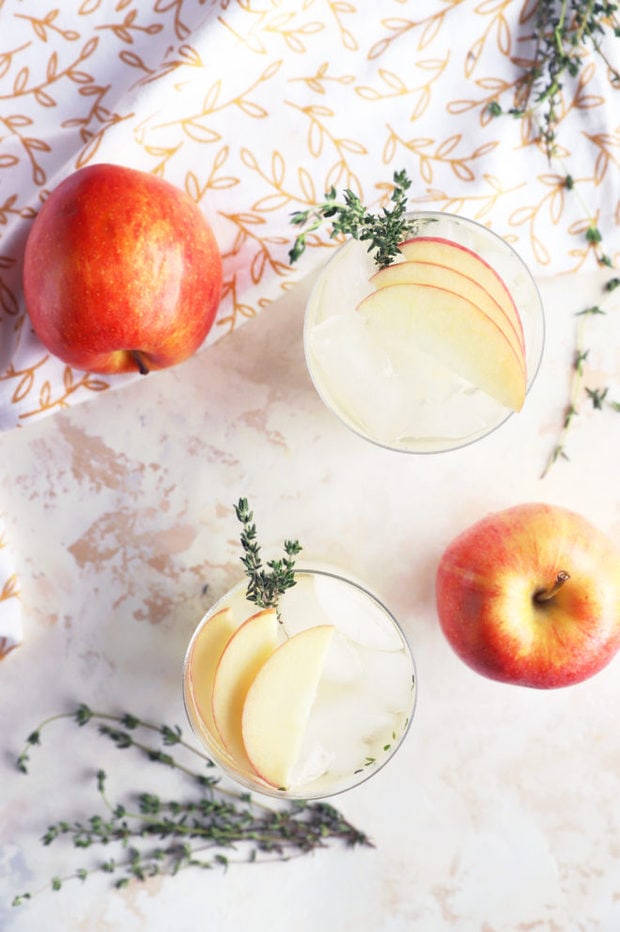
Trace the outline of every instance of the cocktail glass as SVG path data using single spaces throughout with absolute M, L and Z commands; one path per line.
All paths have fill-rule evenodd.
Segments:
M 303 734 L 299 755 L 286 788 L 274 786 L 262 779 L 247 760 L 232 757 L 213 725 L 212 702 L 213 677 L 206 672 L 214 660 L 204 655 L 205 633 L 210 620 L 225 607 L 231 608 L 237 626 L 257 612 L 257 606 L 246 599 L 247 580 L 241 581 L 209 610 L 198 625 L 188 646 L 183 669 L 183 693 L 186 710 L 193 730 L 214 762 L 229 776 L 251 791 L 286 799 L 315 799 L 335 795 L 358 785 L 376 773 L 391 759 L 408 732 L 416 705 L 417 685 L 413 658 L 403 631 L 387 607 L 361 584 L 328 569 L 300 569 L 295 571 L 295 585 L 280 596 L 281 641 L 315 625 L 333 625 L 335 629 Z
M 304 325 L 304 348 L 310 376 L 323 402 L 346 425 L 364 438 L 389 449 L 414 453 L 427 453 L 452 450 L 471 443 L 491 433 L 512 415 L 512 411 L 417 345 L 414 327 L 405 341 L 400 333 L 391 335 L 388 329 L 372 328 L 357 307 L 373 289 L 370 279 L 378 270 L 365 243 L 350 239 L 338 248 L 319 275 L 309 296 Z M 506 241 L 479 223 L 451 214 L 425 211 L 407 214 L 415 224 L 415 237 L 446 239 L 476 254 L 500 277 L 512 298 L 522 325 L 521 342 L 524 348 L 527 392 L 531 388 L 541 363 L 544 341 L 544 315 L 537 285 L 522 259 Z M 473 287 L 480 291 L 480 283 L 474 280 Z

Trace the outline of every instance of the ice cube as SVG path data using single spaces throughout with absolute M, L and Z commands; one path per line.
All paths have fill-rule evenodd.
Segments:
M 354 428 L 382 443 L 391 444 L 409 438 L 461 439 L 476 433 L 500 418 L 504 408 L 431 356 L 418 348 L 413 335 L 409 340 L 397 339 L 387 328 L 371 327 L 361 314 L 354 310 L 328 317 L 308 332 L 307 345 L 310 368 L 326 401 Z
M 341 632 L 338 618 L 328 611 L 329 606 L 324 604 L 318 597 L 318 585 L 324 578 L 332 578 L 319 575 L 308 574 L 300 576 L 297 584 L 282 595 L 280 601 L 280 611 L 286 633 L 290 636 L 306 628 L 317 625 L 332 624 L 337 628 L 327 653 L 323 669 L 323 677 L 335 682 L 350 683 L 359 678 L 361 671 L 361 663 L 355 647 Z M 338 580 L 333 580 L 341 592 L 357 594 L 356 590 Z
M 412 682 L 413 670 L 410 656 L 403 650 L 397 653 L 390 653 L 360 649 L 359 654 L 362 666 L 362 671 L 359 702 L 372 706 L 377 710 L 388 715 L 396 713 L 408 713 L 411 708 L 413 699 Z
M 334 755 L 327 750 L 319 743 L 313 742 L 312 735 L 306 732 L 302 745 L 299 758 L 291 771 L 291 777 L 290 781 L 292 786 L 300 786 L 316 780 L 334 768 Z
M 325 659 L 322 675 L 325 681 L 338 684 L 351 684 L 356 682 L 362 674 L 362 664 L 356 646 L 338 631 L 336 631 Z
M 381 345 L 372 338 L 361 316 L 352 311 L 328 318 L 309 332 L 307 340 L 308 356 L 311 372 L 316 379 L 326 402 L 343 416 L 353 427 L 381 440 L 388 441 L 397 428 L 394 423 L 394 413 L 402 407 L 401 389 L 394 377 L 393 365 Z
M 357 689 L 342 689 L 337 696 L 332 689 L 317 695 L 311 714 L 306 735 L 307 747 L 320 747 L 332 757 L 330 765 L 332 772 L 340 774 L 352 773 L 365 764 L 367 758 L 374 755 L 370 742 L 376 734 L 391 735 L 394 726 L 393 716 L 387 715 L 378 710 L 372 701 L 359 701 L 363 691 Z
M 350 311 L 365 297 L 369 290 L 369 279 L 376 270 L 373 260 L 364 244 L 350 239 L 346 246 L 334 255 L 309 300 L 309 313 L 317 322 L 327 317 Z
M 323 613 L 337 629 L 351 641 L 371 649 L 382 651 L 397 651 L 402 649 L 402 639 L 399 632 L 387 618 L 381 606 L 370 600 L 367 594 L 353 587 L 346 585 L 336 578 L 328 576 L 318 575 L 313 579 L 317 601 Z
M 287 635 L 292 635 L 311 626 L 331 623 L 317 599 L 312 575 L 299 575 L 295 585 L 282 594 L 279 601 L 280 612 Z

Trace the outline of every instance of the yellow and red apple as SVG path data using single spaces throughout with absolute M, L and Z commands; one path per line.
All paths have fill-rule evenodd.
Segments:
M 269 608 L 256 613 L 237 627 L 225 645 L 217 663 L 213 679 L 212 698 L 212 718 L 221 743 L 234 760 L 243 767 L 247 767 L 248 763 L 242 736 L 242 716 L 245 699 L 250 686 L 263 664 L 279 645 L 279 624 L 275 609 Z
M 502 311 L 510 323 L 511 328 L 522 350 L 525 350 L 524 334 L 521 318 L 510 291 L 501 277 L 490 264 L 477 253 L 460 243 L 442 237 L 420 236 L 406 241 L 399 247 L 405 261 L 428 264 L 458 272 L 480 286 Z
M 308 721 L 334 631 L 332 625 L 315 625 L 287 638 L 283 633 L 274 608 L 260 610 L 239 623 L 229 608 L 223 608 L 207 620 L 196 635 L 188 657 L 184 690 L 188 711 L 208 740 L 208 744 L 225 766 L 263 781 L 263 785 L 284 789 L 288 787 L 292 770 L 298 759 Z
M 520 410 L 524 402 L 526 385 L 522 363 L 500 329 L 467 298 L 441 288 L 416 283 L 387 285 L 368 295 L 359 305 L 359 310 L 365 317 L 370 333 L 376 327 L 378 332 L 388 326 L 391 333 L 405 343 L 410 343 L 439 360 L 453 371 L 493 397 L 501 404 L 514 410 Z
M 465 297 L 504 334 L 513 349 L 520 366 L 525 370 L 522 336 L 516 329 L 512 321 L 503 308 L 479 282 L 456 269 L 433 262 L 415 260 L 395 263 L 382 269 L 373 275 L 370 281 L 376 289 L 393 284 L 415 284 L 442 289 L 459 297 Z
M 275 787 L 285 789 L 289 786 L 292 770 L 299 757 L 304 735 L 334 629 L 332 625 L 317 625 L 301 631 L 284 641 L 259 670 L 246 694 L 242 715 L 242 734 L 245 751 L 256 773 L 267 783 Z
M 436 577 L 436 604 L 440 624 L 450 645 L 466 664 L 479 673 L 494 680 L 542 689 L 569 686 L 593 676 L 610 662 L 620 647 L 620 549 L 602 532 L 581 515 L 563 507 L 541 503 L 527 503 L 490 514 L 457 536 L 441 556 Z
M 26 306 L 35 332 L 47 349 L 72 367 L 98 373 L 141 372 L 173 366 L 189 357 L 201 346 L 214 321 L 222 289 L 222 259 L 212 230 L 197 204 L 176 186 L 151 174 L 108 163 L 84 167 L 67 177 L 49 194 L 32 226 L 25 247 L 23 281 Z
M 193 714 L 203 725 L 209 738 L 216 742 L 219 750 L 224 750 L 214 719 L 212 705 L 213 684 L 218 663 L 225 648 L 236 628 L 236 624 L 231 609 L 227 607 L 214 613 L 200 629 L 192 644 L 187 663 L 187 671 L 188 687 L 185 691 L 186 701 L 191 707 Z
M 400 247 L 404 260 L 379 271 L 370 280 L 375 289 L 357 305 L 371 333 L 389 332 L 398 339 L 429 354 L 507 408 L 517 411 L 523 407 L 527 384 L 527 370 L 522 326 L 519 315 L 508 290 L 496 272 L 477 254 L 459 244 L 440 238 L 420 237 L 403 243 Z

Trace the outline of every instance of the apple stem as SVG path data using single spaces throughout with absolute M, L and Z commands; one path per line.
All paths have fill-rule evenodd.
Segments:
M 560 570 L 557 574 L 554 584 L 549 588 L 543 588 L 534 593 L 534 602 L 546 602 L 553 598 L 559 590 L 570 577 L 570 575 L 566 571 Z
M 145 375 L 149 373 L 149 369 L 144 360 L 142 354 L 138 351 L 132 350 L 130 354 L 135 362 L 139 372 L 141 375 Z

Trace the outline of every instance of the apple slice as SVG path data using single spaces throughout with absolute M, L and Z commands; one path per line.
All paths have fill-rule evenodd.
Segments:
M 248 758 L 259 776 L 272 786 L 285 789 L 289 786 L 291 771 L 299 756 L 304 733 L 318 686 L 327 652 L 334 632 L 332 625 L 318 625 L 303 630 L 282 643 L 261 668 L 248 691 L 243 708 L 242 723 L 243 740 Z
M 502 309 L 512 324 L 524 352 L 525 344 L 521 319 L 511 294 L 501 277 L 497 273 L 481 256 L 468 248 L 454 241 L 439 237 L 428 237 L 420 236 L 404 242 L 400 247 L 401 253 L 406 261 L 428 262 L 460 272 L 479 284 Z
M 524 402 L 526 386 L 525 374 L 513 349 L 503 332 L 468 299 L 434 286 L 418 284 L 393 284 L 380 289 L 368 295 L 358 306 L 371 331 L 375 329 L 378 338 L 387 330 L 398 339 L 416 346 L 437 359 L 503 405 L 515 411 L 520 410 Z
M 249 763 L 244 749 L 241 726 L 242 711 L 247 691 L 263 664 L 279 645 L 279 624 L 275 609 L 269 608 L 254 614 L 235 630 L 225 647 L 216 668 L 212 693 L 212 713 L 217 732 L 225 748 L 239 765 L 247 767 Z
M 466 298 L 477 306 L 502 331 L 513 348 L 521 366 L 525 370 L 525 361 L 521 339 L 515 328 L 514 324 L 503 308 L 485 288 L 472 278 L 453 268 L 429 262 L 416 260 L 395 263 L 382 269 L 371 277 L 371 284 L 378 289 L 393 284 L 419 284 L 436 286 Z
M 197 717 L 203 724 L 208 734 L 219 746 L 221 742 L 212 711 L 212 695 L 215 672 L 221 656 L 235 629 L 235 623 L 232 611 L 227 607 L 215 613 L 204 625 L 196 637 L 192 646 L 188 662 L 188 677 L 190 688 L 186 695 Z

